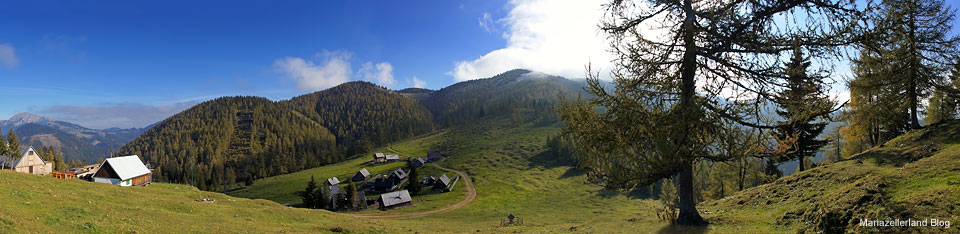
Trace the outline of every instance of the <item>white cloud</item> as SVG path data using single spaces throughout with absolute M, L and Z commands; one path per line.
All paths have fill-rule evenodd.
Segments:
M 488 32 L 492 32 L 492 27 L 493 29 L 495 23 L 493 20 L 493 18 L 490 13 L 486 12 L 485 11 L 479 19 L 478 17 L 478 22 L 481 27 L 486 31 Z
M 15 50 L 13 46 L 7 43 L 3 43 L 5 44 L 0 44 L 0 64 L 1 64 L 8 69 L 12 69 L 18 67 L 20 63 L 15 54 Z
M 381 85 L 388 86 L 392 86 L 395 82 L 395 80 L 392 72 L 393 68 L 391 64 L 386 62 L 382 62 L 375 65 L 371 62 L 365 62 L 358 72 L 362 80 L 373 81 Z
M 506 17 L 496 21 L 504 23 L 508 31 L 503 34 L 507 41 L 507 47 L 492 51 L 475 60 L 457 62 L 454 70 L 448 73 L 459 81 L 489 77 L 511 69 L 522 68 L 573 78 L 585 76 L 585 66 L 589 63 L 606 76 L 612 66 L 613 55 L 607 52 L 609 44 L 599 30 L 598 25 L 603 15 L 602 0 L 576 1 L 530 0 L 511 0 L 512 9 Z
M 426 82 L 425 82 L 421 80 L 416 77 L 413 77 L 412 80 L 413 86 L 416 88 L 423 88 L 426 86 Z
M 299 89 L 306 91 L 312 91 L 324 89 L 332 87 L 348 81 L 352 73 L 351 66 L 349 62 L 351 55 L 349 52 L 338 51 L 334 52 L 324 51 L 315 55 L 323 60 L 319 64 L 315 64 L 311 61 L 307 61 L 302 58 L 296 57 L 286 57 L 275 61 L 274 66 L 277 71 L 285 74 L 290 78 L 296 81 Z

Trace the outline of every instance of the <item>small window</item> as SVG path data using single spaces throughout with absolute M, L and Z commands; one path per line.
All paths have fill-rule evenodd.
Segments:
M 30 156 L 34 155 L 34 151 L 28 151 L 28 155 L 32 155 Z

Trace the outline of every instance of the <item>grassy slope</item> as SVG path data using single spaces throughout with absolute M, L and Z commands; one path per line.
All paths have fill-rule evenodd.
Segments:
M 334 227 L 341 227 L 349 231 L 364 233 L 392 233 L 404 230 L 397 225 L 382 225 L 383 221 L 348 218 L 324 211 L 288 208 L 270 201 L 236 198 L 217 193 L 200 191 L 192 187 L 172 184 L 155 184 L 145 187 L 122 187 L 76 180 L 66 180 L 16 173 L 4 169 L 0 174 L 0 218 L 0 233 L 174 233 L 272 233 L 287 232 L 304 233 L 327 232 Z M 215 202 L 205 203 L 194 201 L 203 198 L 215 199 Z
M 779 179 L 773 183 L 749 189 L 724 199 L 702 203 L 699 207 L 713 224 L 698 228 L 671 228 L 656 220 L 654 212 L 657 201 L 631 199 L 621 194 L 605 192 L 590 183 L 567 162 L 553 158 L 542 147 L 545 136 L 558 130 L 556 125 L 543 126 L 513 123 L 500 119 L 450 129 L 428 136 L 397 143 L 388 149 L 408 155 L 421 155 L 430 149 L 439 148 L 453 156 L 440 163 L 450 168 L 469 172 L 474 178 L 478 193 L 477 199 L 467 206 L 447 213 L 412 219 L 380 220 L 345 217 L 321 210 L 310 210 L 284 207 L 271 201 L 228 197 L 222 194 L 198 191 L 189 186 L 157 184 L 148 187 L 124 188 L 73 180 L 65 181 L 0 171 L 0 204 L 0 232 L 36 231 L 41 232 L 168 232 L 175 229 L 191 232 L 317 232 L 340 226 L 351 232 L 445 232 L 466 233 L 533 232 L 622 233 L 677 232 L 758 233 L 811 231 L 906 232 L 941 232 L 941 229 L 880 229 L 856 227 L 858 218 L 936 218 L 958 220 L 960 185 L 960 122 L 938 125 L 913 132 L 849 160 L 816 168 Z M 300 189 L 309 177 L 309 172 L 319 175 L 350 175 L 366 158 L 260 181 L 253 186 L 236 194 L 245 196 L 262 195 L 276 200 L 297 202 L 292 192 Z M 387 212 L 411 212 L 458 201 L 459 196 L 437 197 L 434 202 Z M 499 227 L 499 220 L 510 212 L 526 219 L 523 226 Z M 214 203 L 194 202 L 200 198 L 214 198 Z M 385 165 L 383 171 L 399 165 Z M 833 230 L 829 227 L 850 228 L 845 230 Z M 955 223 L 949 231 L 957 231 Z
M 405 155 L 424 156 L 430 149 L 440 149 L 450 157 L 439 163 L 444 166 L 469 173 L 474 179 L 479 197 L 468 206 L 447 213 L 409 220 L 402 220 L 405 226 L 422 228 L 429 230 L 456 232 L 475 231 L 495 232 L 516 230 L 549 232 L 577 230 L 585 232 L 610 231 L 616 232 L 663 226 L 656 219 L 653 208 L 655 201 L 632 199 L 618 193 L 605 192 L 598 186 L 588 183 L 582 173 L 571 169 L 570 161 L 553 159 L 543 146 L 546 136 L 557 132 L 559 125 L 515 124 L 505 118 L 497 119 L 488 119 L 466 126 L 455 127 L 430 135 L 396 143 L 383 150 L 390 152 L 396 152 Z M 342 163 L 256 181 L 252 187 L 229 194 L 244 197 L 261 198 L 283 202 L 298 202 L 297 198 L 291 195 L 302 188 L 311 175 L 322 177 L 355 171 L 368 159 L 364 157 Z M 387 211 L 365 211 L 360 213 L 405 213 L 422 211 L 455 203 L 463 199 L 463 184 L 459 182 L 453 192 L 423 196 L 426 202 L 417 201 L 413 207 Z M 519 227 L 498 228 L 500 219 L 511 213 L 524 218 L 526 225 Z M 442 171 L 431 167 L 425 167 L 417 172 L 422 176 L 439 176 Z M 437 222 L 450 223 L 455 225 L 433 225 Z
M 960 120 L 909 132 L 883 145 L 844 161 L 816 168 L 780 179 L 773 183 L 753 188 L 724 199 L 707 203 L 704 207 L 717 213 L 715 223 L 738 225 L 760 219 L 769 226 L 777 225 L 776 230 L 793 232 L 800 231 L 849 232 L 904 232 L 923 233 L 958 232 L 956 224 L 952 224 L 950 229 L 930 228 L 890 228 L 858 227 L 859 219 L 923 219 L 960 220 L 960 143 Z

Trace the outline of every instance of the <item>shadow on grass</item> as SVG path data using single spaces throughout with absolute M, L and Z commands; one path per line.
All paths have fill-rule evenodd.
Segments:
M 548 150 L 549 151 L 544 151 L 529 158 L 528 168 L 542 167 L 547 168 L 552 168 L 566 166 L 571 167 L 575 166 L 575 161 L 571 158 L 567 156 L 556 155 L 552 152 Z
M 659 234 L 672 234 L 676 233 L 691 234 L 700 234 L 705 233 L 709 230 L 707 225 L 692 226 L 672 225 L 667 225 L 656 232 Z

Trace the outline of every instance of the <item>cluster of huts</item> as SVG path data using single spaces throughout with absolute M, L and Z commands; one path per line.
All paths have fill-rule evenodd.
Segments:
M 399 207 L 411 204 L 412 200 L 410 193 L 406 190 L 401 190 L 406 183 L 421 183 L 426 187 L 432 187 L 434 191 L 441 192 L 448 192 L 454 182 L 444 174 L 438 178 L 430 176 L 418 181 L 418 178 L 409 178 L 409 173 L 402 168 L 398 168 L 388 174 L 373 176 L 365 167 L 353 175 L 350 180 L 359 184 L 358 191 L 359 197 L 364 198 L 366 193 L 376 194 L 380 194 L 379 199 L 364 202 L 365 206 L 375 204 L 381 209 L 387 209 Z M 412 157 L 408 159 L 415 166 L 420 167 L 430 162 L 439 161 L 442 157 L 440 151 L 429 151 L 426 157 L 414 158 Z M 399 155 L 393 154 L 386 154 L 379 152 L 373 154 L 372 163 L 387 163 L 401 161 Z M 327 184 L 331 202 L 341 191 L 339 185 L 341 181 L 338 177 L 327 178 Z M 330 204 L 335 209 L 336 205 Z
M 141 160 L 137 155 L 109 158 L 105 159 L 102 163 L 89 165 L 60 171 L 54 171 L 54 165 L 50 162 L 44 161 L 33 147 L 22 147 L 19 158 L 9 155 L 0 155 L 0 169 L 8 170 L 12 170 L 16 172 L 37 175 L 49 175 L 56 178 L 65 179 L 79 179 L 122 186 L 141 186 L 146 185 L 152 182 L 152 172 Z

